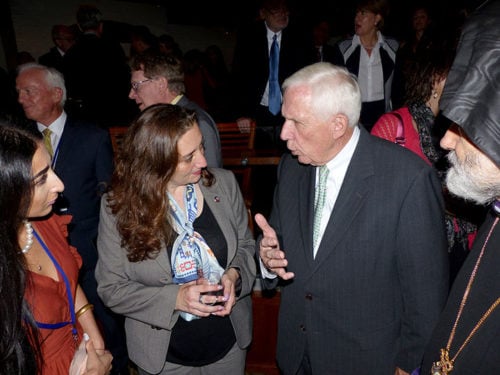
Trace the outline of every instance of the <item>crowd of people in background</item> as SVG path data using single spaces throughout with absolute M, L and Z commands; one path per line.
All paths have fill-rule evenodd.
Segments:
M 37 59 L 27 51 L 18 51 L 16 71 L 0 70 L 0 251 L 0 295 L 14 298 L 13 288 L 19 289 L 14 306 L 0 309 L 1 326 L 10 334 L 0 340 L 0 372 L 49 375 L 67 374 L 70 368 L 80 366 L 79 375 L 128 374 L 132 361 L 140 375 L 243 373 L 252 330 L 251 292 L 256 274 L 262 275 L 264 288 L 282 288 L 276 361 L 283 374 L 362 373 L 408 375 L 420 366 L 434 374 L 449 374 L 460 353 L 500 303 L 493 291 L 498 285 L 490 265 L 478 278 L 482 294 L 469 297 L 483 310 L 463 313 L 472 333 L 457 330 L 463 345 L 451 359 L 453 336 L 490 238 L 498 240 L 497 218 L 489 212 L 489 203 L 498 201 L 498 113 L 491 109 L 464 115 L 459 107 L 472 102 L 466 84 L 458 85 L 468 66 L 488 70 L 476 55 L 464 58 L 478 29 L 483 42 L 499 43 L 498 27 L 488 24 L 499 17 L 498 0 L 487 0 L 484 14 L 474 1 L 449 15 L 454 21 L 447 30 L 438 23 L 439 15 L 429 2 L 415 0 L 402 21 L 395 23 L 388 0 L 359 0 L 353 9 L 351 30 L 339 32 L 325 13 L 300 18 L 288 0 L 261 0 L 252 16 L 236 28 L 232 55 L 228 58 L 217 43 L 201 48 L 184 48 L 169 34 L 155 35 L 147 25 L 129 25 L 120 37 L 114 37 L 97 6 L 80 5 L 73 25 L 55 24 L 51 31 L 52 47 Z M 235 178 L 223 168 L 218 122 L 235 122 L 243 133 L 256 122 L 255 148 L 277 150 L 282 156 L 277 171 L 260 175 L 256 194 L 274 199 L 269 214 L 255 216 L 256 232 L 248 230 L 248 211 Z M 465 349 L 457 365 L 473 374 L 472 364 L 483 367 L 484 375 L 499 367 L 485 343 L 484 363 Z M 112 149 L 108 127 L 130 127 L 119 151 Z M 487 105 L 496 97 L 487 78 L 474 78 Z M 220 271 L 221 288 L 205 282 L 207 267 Z M 467 23 L 474 9 L 479 9 L 475 28 Z M 88 350 L 85 361 L 76 360 L 79 346 Z M 198 266 L 198 272 L 184 274 L 186 264 Z M 449 330 L 457 305 L 461 305 L 448 341 Z M 486 136 L 479 130 L 479 118 L 489 127 Z M 486 31 L 477 27 L 477 19 L 491 26 Z M 494 178 L 478 173 L 480 163 Z M 498 329 L 497 319 L 490 319 L 490 330 Z M 218 298 L 206 293 L 223 290 Z M 485 221 L 492 229 L 481 229 Z

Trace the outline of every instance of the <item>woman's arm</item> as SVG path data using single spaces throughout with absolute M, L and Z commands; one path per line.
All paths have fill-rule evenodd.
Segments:
M 77 315 L 77 319 L 81 326 L 82 326 L 83 332 L 87 333 L 92 341 L 96 350 L 101 350 L 105 349 L 105 344 L 103 338 L 99 329 L 93 313 L 93 307 L 91 308 L 85 295 L 80 285 L 78 285 L 77 288 L 75 302 L 75 312 Z M 80 310 L 80 314 L 78 313 Z

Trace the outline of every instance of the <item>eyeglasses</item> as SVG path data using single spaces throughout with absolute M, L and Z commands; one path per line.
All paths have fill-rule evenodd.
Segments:
M 137 92 L 142 84 L 155 80 L 153 79 L 145 79 L 145 80 L 133 82 L 131 82 L 131 86 L 134 91 Z

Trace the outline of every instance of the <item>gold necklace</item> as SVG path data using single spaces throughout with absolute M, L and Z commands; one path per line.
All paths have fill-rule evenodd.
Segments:
M 499 220 L 497 216 L 487 236 L 475 265 L 471 274 L 458 311 L 457 316 L 453 325 L 446 347 L 440 350 L 440 360 L 432 364 L 431 373 L 433 375 L 448 375 L 454 368 L 454 363 L 457 357 L 469 342 L 489 316 L 500 303 L 500 298 L 497 299 L 488 309 L 473 328 L 454 356 L 450 360 L 449 355 L 449 351 L 455 335 L 457 326 L 469 296 L 471 288 L 476 276 L 477 271 L 483 256 L 485 249 L 493 231 Z

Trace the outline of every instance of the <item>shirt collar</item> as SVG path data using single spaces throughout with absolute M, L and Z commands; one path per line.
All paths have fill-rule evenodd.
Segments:
M 377 46 L 381 46 L 385 41 L 383 36 L 381 32 L 379 31 L 377 31 L 377 41 L 374 47 Z M 352 42 L 354 46 L 361 46 L 361 43 L 360 38 L 356 33 L 353 37 L 353 38 Z
M 37 127 L 40 132 L 42 132 L 47 128 L 49 128 L 56 136 L 55 140 L 59 141 L 62 136 L 67 117 L 67 114 L 63 110 L 61 114 L 54 122 L 53 122 L 47 126 L 38 122 L 37 123 Z
M 280 45 L 281 42 L 282 30 L 278 32 L 277 33 L 268 28 L 267 23 L 266 26 L 268 43 L 269 47 L 272 44 L 274 35 L 276 34 L 277 38 L 276 39 L 279 45 Z
M 352 158 L 360 137 L 360 131 L 358 126 L 355 126 L 352 134 L 350 139 L 340 152 L 331 160 L 326 164 L 328 168 L 330 173 L 337 173 L 334 171 L 343 171 L 342 175 L 342 179 Z
M 174 105 L 178 103 L 183 96 L 183 94 L 179 94 L 181 95 L 178 95 L 169 103 Z

